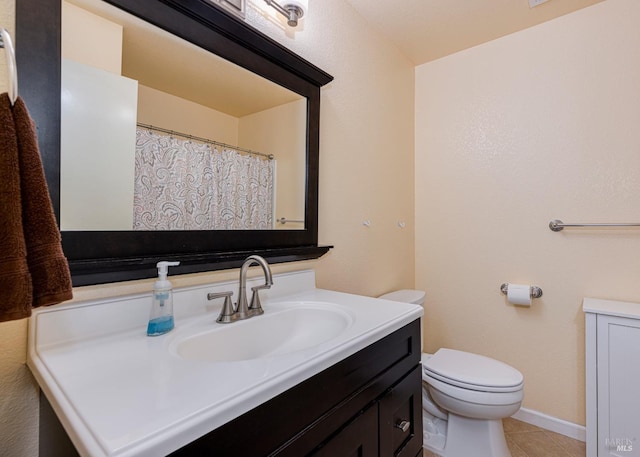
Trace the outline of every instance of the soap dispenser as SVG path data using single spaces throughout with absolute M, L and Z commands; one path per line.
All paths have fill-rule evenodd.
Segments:
M 170 331 L 174 328 L 172 284 L 167 280 L 168 266 L 177 266 L 181 262 L 174 262 L 162 261 L 157 263 L 158 273 L 158 279 L 154 284 L 153 290 L 152 305 L 147 331 L 147 336 L 156 336 L 164 334 Z

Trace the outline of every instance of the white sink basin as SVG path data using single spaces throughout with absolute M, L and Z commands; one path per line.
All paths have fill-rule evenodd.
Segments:
M 241 321 L 229 324 L 210 323 L 207 330 L 192 335 L 179 337 L 171 344 L 173 353 L 184 359 L 210 362 L 232 362 L 275 357 L 315 347 L 336 338 L 352 325 L 354 319 L 347 312 L 325 303 L 286 303 L 265 309 L 265 314 Z

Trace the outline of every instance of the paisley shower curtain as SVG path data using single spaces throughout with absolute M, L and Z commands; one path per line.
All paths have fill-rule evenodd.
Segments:
M 274 160 L 266 160 L 258 156 L 244 155 L 235 150 L 161 134 L 142 128 L 137 128 L 135 159 L 134 215 L 134 230 L 201 230 L 244 229 L 271 229 L 273 224 Z

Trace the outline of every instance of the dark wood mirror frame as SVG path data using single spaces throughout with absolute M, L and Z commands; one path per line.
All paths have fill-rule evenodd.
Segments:
M 172 269 L 173 275 L 238 267 L 247 255 L 254 254 L 262 255 L 271 263 L 315 259 L 326 253 L 331 246 L 318 246 L 318 187 L 320 88 L 332 80 L 331 76 L 240 20 L 224 12 L 205 0 L 108 0 L 107 2 L 295 92 L 307 98 L 307 125 L 305 230 L 126 231 L 62 231 L 63 249 L 69 261 L 74 286 L 86 285 L 154 277 L 157 273 L 155 265 L 159 260 L 181 260 L 181 265 Z M 20 95 L 24 99 L 37 126 L 42 159 L 55 212 L 59 222 L 60 196 L 60 120 L 61 0 L 18 0 L 16 4 L 16 45 Z

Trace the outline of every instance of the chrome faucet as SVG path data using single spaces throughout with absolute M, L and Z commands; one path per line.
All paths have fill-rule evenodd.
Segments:
M 261 304 L 259 296 L 259 291 L 263 289 L 268 289 L 273 285 L 272 274 L 269 266 L 266 260 L 259 256 L 253 255 L 246 258 L 241 267 L 240 271 L 238 301 L 235 307 L 231 304 L 231 298 L 232 292 L 210 293 L 207 296 L 208 300 L 212 300 L 216 298 L 225 298 L 224 304 L 221 312 L 216 321 L 220 323 L 231 323 L 237 320 L 247 319 L 264 313 Z M 263 285 L 252 287 L 252 296 L 250 304 L 248 305 L 246 291 L 247 271 L 254 263 L 262 267 L 266 281 Z
M 269 289 L 273 284 L 272 276 L 270 268 L 266 260 L 260 256 L 252 255 L 247 258 L 242 265 L 240 270 L 239 287 L 238 300 L 236 312 L 239 313 L 239 319 L 243 319 L 258 315 L 263 314 L 258 292 L 263 289 Z M 247 303 L 246 286 L 246 277 L 248 268 L 253 264 L 257 264 L 262 267 L 265 278 L 265 285 L 252 287 L 252 296 L 250 304 Z

